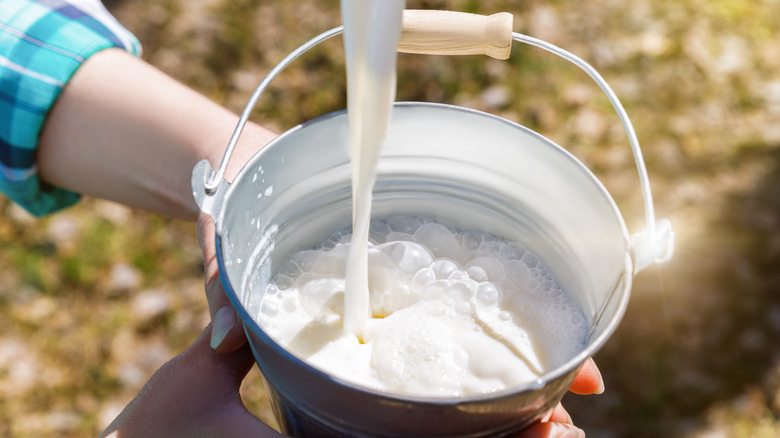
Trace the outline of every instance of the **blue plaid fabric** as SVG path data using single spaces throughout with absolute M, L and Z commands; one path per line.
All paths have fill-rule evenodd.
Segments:
M 0 0 L 0 190 L 35 216 L 40 216 L 75 203 L 80 196 L 72 192 L 46 184 L 38 176 L 35 161 L 39 135 L 46 116 L 64 86 L 83 62 L 93 54 L 105 48 L 120 47 L 136 55 L 140 54 L 140 45 L 137 39 L 117 22 L 98 0 Z

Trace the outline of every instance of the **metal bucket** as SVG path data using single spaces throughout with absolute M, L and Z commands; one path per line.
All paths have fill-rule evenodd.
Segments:
M 533 38 L 513 33 L 514 40 L 539 46 L 572 60 L 592 76 L 607 93 L 623 121 L 635 153 L 648 211 L 648 230 L 630 235 L 618 208 L 598 179 L 571 154 L 542 136 L 516 123 L 485 113 L 454 106 L 425 103 L 399 103 L 394 106 L 388 138 L 381 155 L 372 208 L 374 219 L 396 214 L 427 216 L 459 228 L 485 231 L 507 239 L 521 241 L 542 260 L 583 311 L 590 329 L 585 350 L 534 382 L 490 394 L 457 398 L 421 397 L 382 393 L 330 376 L 295 357 L 269 337 L 251 316 L 259 314 L 260 292 L 294 251 L 316 245 L 334 230 L 351 224 L 351 170 L 347 142 L 347 118 L 344 112 L 325 115 L 292 128 L 271 142 L 247 163 L 231 185 L 221 175 L 247 116 L 269 81 L 299 55 L 320 42 L 340 32 L 338 28 L 317 37 L 286 58 L 257 89 L 244 113 L 219 172 L 213 171 L 205 160 L 197 165 L 193 174 L 193 191 L 201 209 L 215 220 L 218 267 L 227 294 L 241 319 L 262 374 L 282 431 L 293 436 L 308 437 L 378 436 L 385 437 L 430 436 L 465 437 L 506 436 L 521 430 L 559 402 L 583 361 L 596 352 L 615 330 L 626 308 L 634 275 L 653 261 L 661 262 L 671 256 L 672 234 L 667 221 L 655 223 L 646 172 L 631 125 L 615 97 L 594 70 L 573 55 Z

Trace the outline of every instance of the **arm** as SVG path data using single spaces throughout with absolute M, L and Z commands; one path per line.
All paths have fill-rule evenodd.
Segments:
M 152 212 L 194 221 L 199 213 L 191 194 L 190 180 L 193 167 L 201 159 L 209 159 L 213 167 L 217 166 L 238 120 L 237 116 L 130 54 L 118 49 L 108 49 L 93 55 L 79 69 L 68 83 L 52 109 L 42 130 L 37 160 L 41 177 L 47 183 L 87 195 L 107 199 Z M 272 132 L 249 122 L 244 130 L 226 177 L 231 178 L 254 152 L 275 136 Z

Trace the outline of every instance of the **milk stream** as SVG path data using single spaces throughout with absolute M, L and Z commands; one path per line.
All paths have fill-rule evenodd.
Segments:
M 371 203 L 377 164 L 389 121 L 391 109 L 395 98 L 396 72 L 396 52 L 400 35 L 404 0 L 341 0 L 341 7 L 344 26 L 344 41 L 347 64 L 349 137 L 350 156 L 352 165 L 353 236 L 348 255 L 344 317 L 344 330 L 361 338 L 370 314 L 369 305 L 367 251 L 368 231 L 371 212 Z

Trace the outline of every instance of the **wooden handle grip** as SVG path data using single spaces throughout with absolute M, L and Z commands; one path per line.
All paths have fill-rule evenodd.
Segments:
M 409 53 L 455 55 L 484 54 L 497 59 L 507 59 L 511 53 L 513 14 L 503 12 L 487 16 L 460 12 L 433 10 L 404 10 L 401 36 L 398 48 L 399 52 Z

